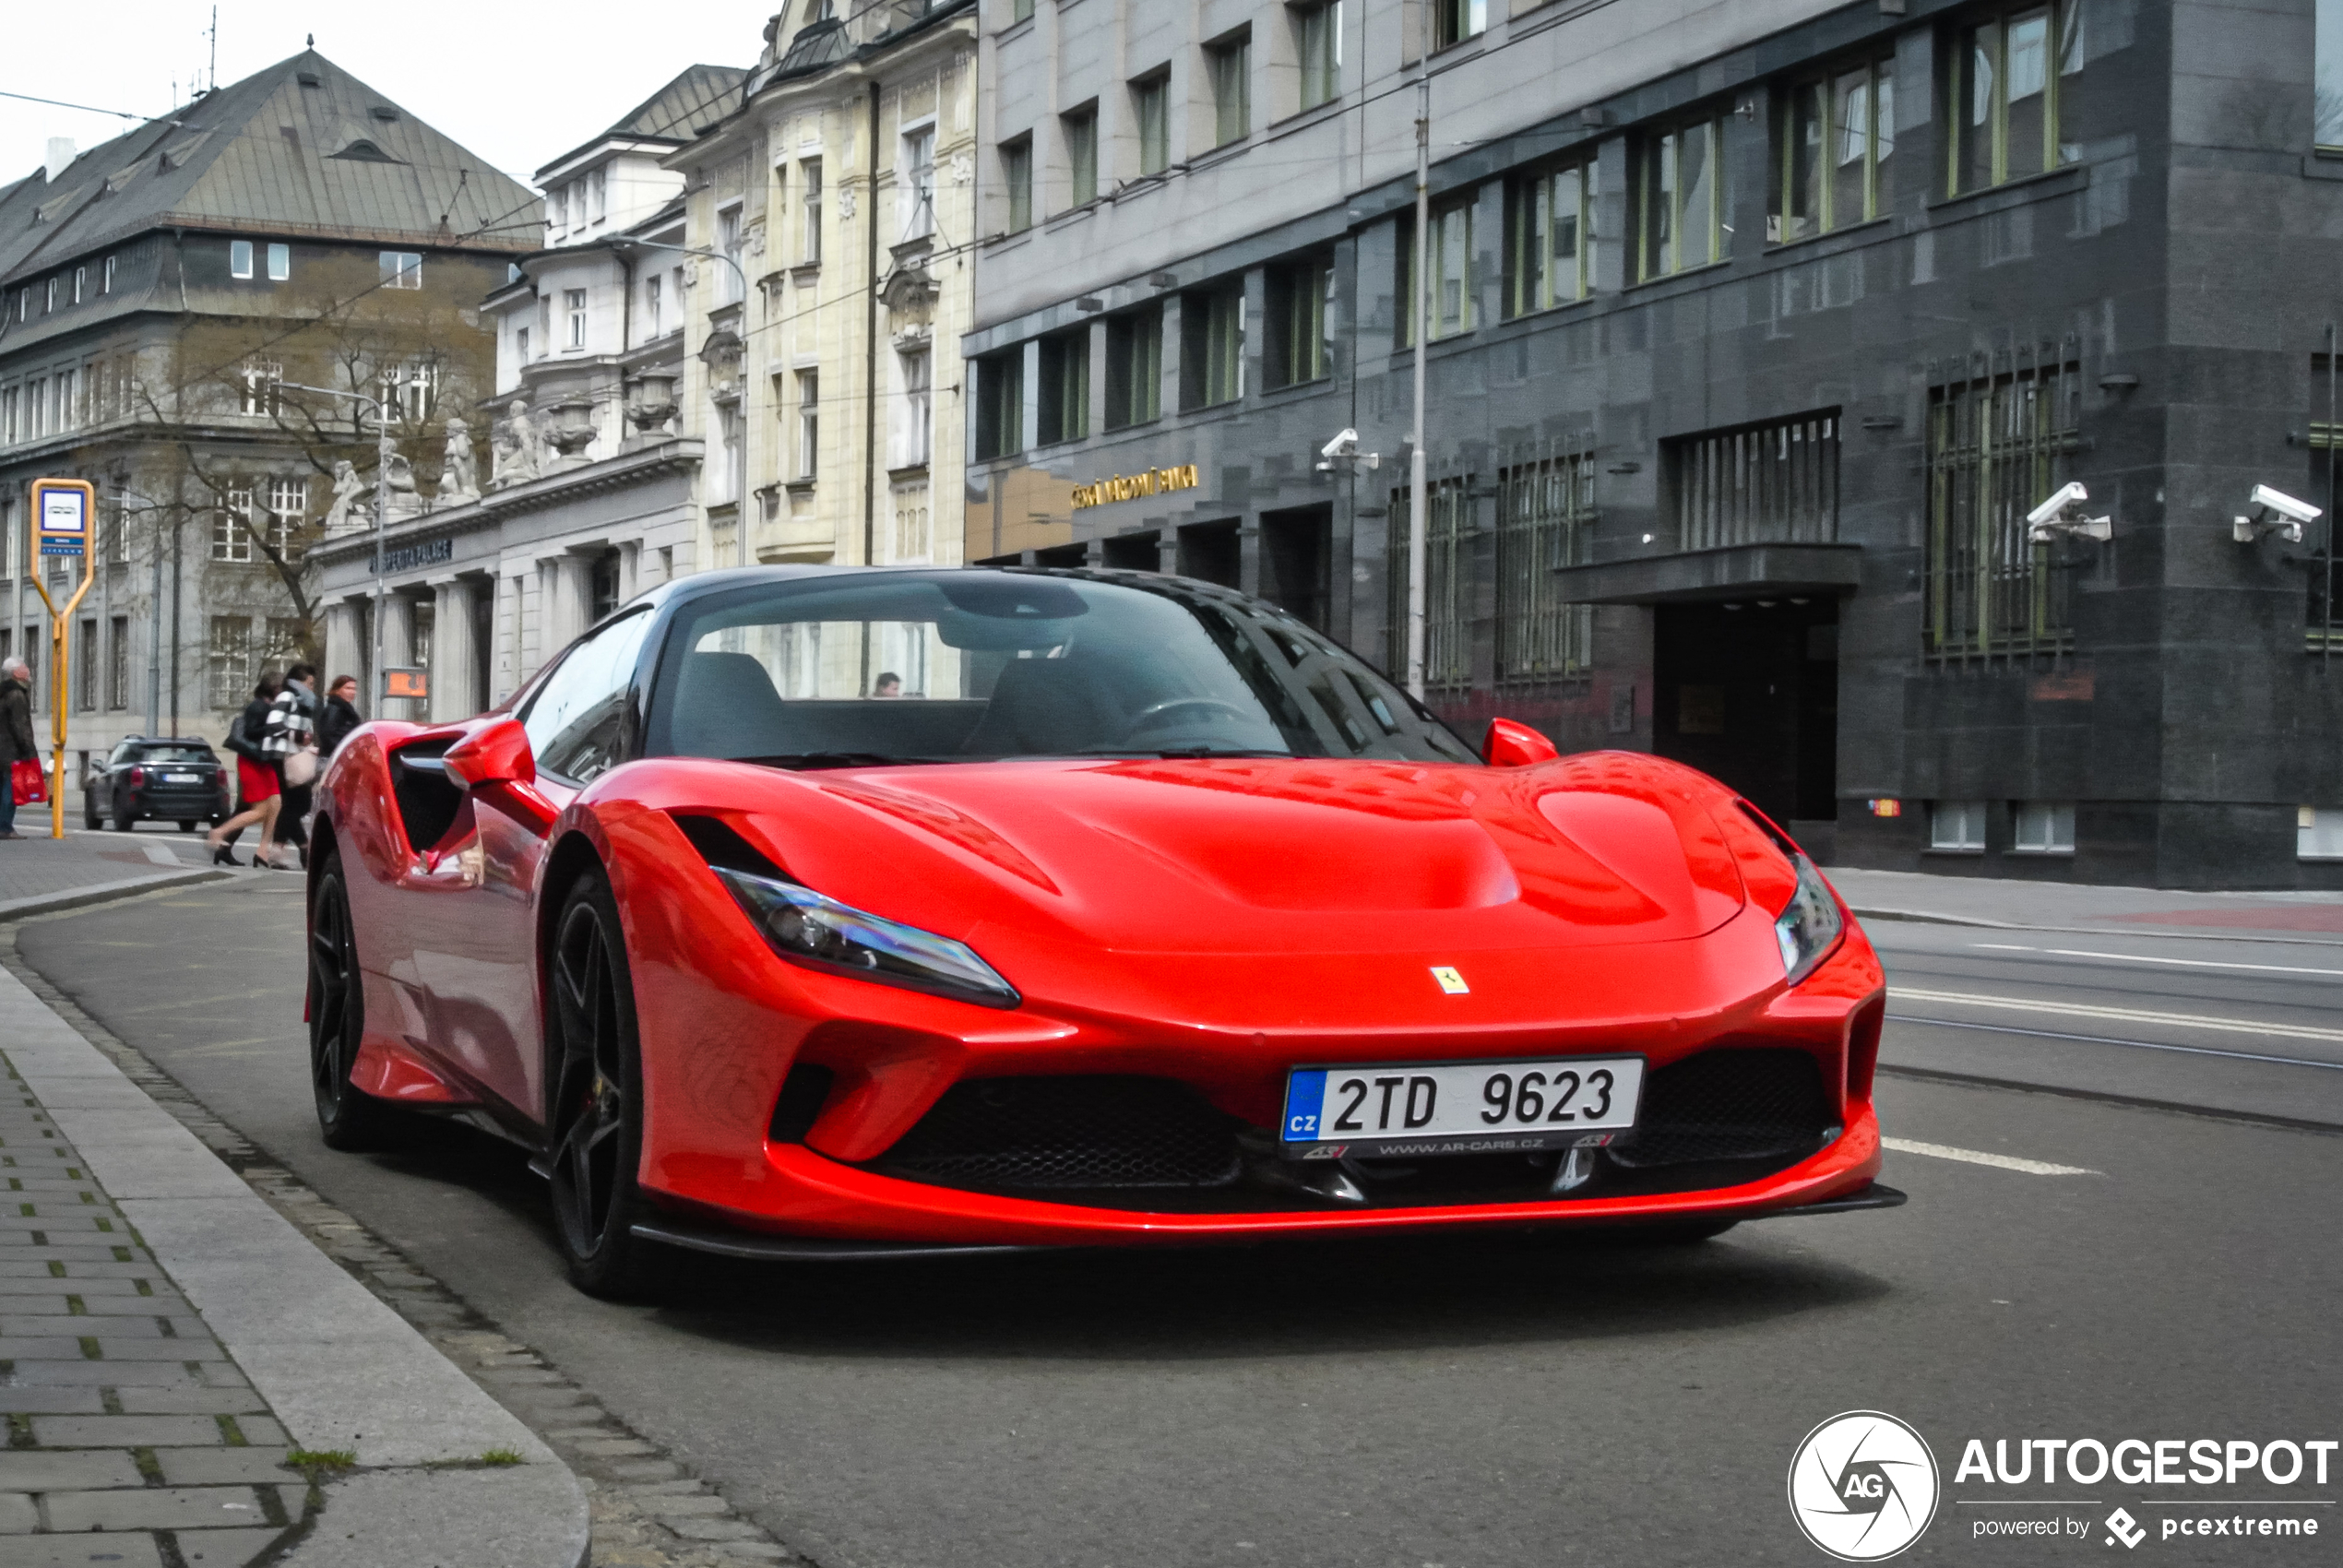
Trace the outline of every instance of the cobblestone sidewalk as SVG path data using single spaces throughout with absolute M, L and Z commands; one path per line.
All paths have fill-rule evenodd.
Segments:
M 0 1568 L 108 1563 L 128 1568 L 237 1568 L 274 1547 L 314 1512 L 319 1499 L 301 1472 L 287 1467 L 287 1436 L 267 1408 L 8 1064 L 0 1097 L 0 1170 L 8 1189 L 0 1197 L 0 1409 L 8 1419 L 8 1446 L 0 1453 Z

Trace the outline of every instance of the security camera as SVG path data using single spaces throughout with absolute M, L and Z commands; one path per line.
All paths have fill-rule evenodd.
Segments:
M 1370 469 L 1379 469 L 1380 456 L 1374 453 L 1361 454 L 1358 450 L 1358 431 L 1347 427 L 1321 448 L 1321 459 L 1315 466 L 1316 472 L 1330 473 L 1352 464 Z
M 1346 428 L 1321 448 L 1321 457 L 1329 459 L 1356 455 L 1359 433 L 1353 428 Z
M 2232 536 L 2240 543 L 2252 543 L 2266 534 L 2277 533 L 2291 543 L 2301 541 L 2303 526 L 2324 515 L 2322 509 L 2263 484 L 2255 484 L 2249 502 L 2256 509 L 2253 516 L 2238 516 L 2232 519 Z
M 2089 499 L 2087 487 L 2079 482 L 2069 482 L 2028 514 L 2028 539 L 2035 542 L 2046 542 L 2062 533 L 2103 541 L 2111 539 L 2111 517 L 2088 517 L 2081 510 Z

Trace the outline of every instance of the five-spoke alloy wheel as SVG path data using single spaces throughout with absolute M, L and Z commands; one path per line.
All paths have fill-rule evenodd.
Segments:
M 364 1002 L 350 903 L 339 855 L 327 855 L 312 889 L 309 921 L 307 1008 L 311 1072 L 316 1113 L 325 1144 L 337 1150 L 356 1151 L 382 1146 L 389 1131 L 390 1108 L 353 1087 L 350 1080 L 364 1029 Z
M 641 1206 L 635 1179 L 641 1150 L 642 1091 L 638 1035 L 632 990 L 616 905 L 602 876 L 591 873 L 573 887 L 563 906 L 548 961 L 549 1011 L 547 1159 L 559 1240 L 575 1282 L 592 1295 L 621 1295 L 637 1288 L 644 1246 L 631 1232 Z

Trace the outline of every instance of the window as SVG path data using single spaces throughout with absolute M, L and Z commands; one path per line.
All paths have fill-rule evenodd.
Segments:
M 2080 149 L 2060 141 L 2061 98 L 2084 64 L 2080 0 L 2059 0 L 2057 5 L 2038 5 L 2010 11 L 1966 30 L 1951 64 L 1950 101 L 1956 105 L 1956 130 L 1949 189 L 1954 194 L 1988 188 L 2077 160 Z
M 1268 323 L 1264 379 L 1267 386 L 1278 387 L 1319 380 L 1330 373 L 1326 323 L 1327 303 L 1333 283 L 1333 269 L 1329 258 L 1315 257 L 1270 267 L 1266 274 L 1266 306 Z
M 254 681 L 252 667 L 252 622 L 249 616 L 214 616 L 210 618 L 208 653 L 208 703 L 215 709 L 240 709 L 251 696 Z
M 1496 553 L 1497 586 L 1496 673 L 1502 683 L 1538 683 L 1578 675 L 1592 666 L 1592 607 L 1564 602 L 1554 572 L 1559 568 L 1590 562 L 1595 507 L 1595 463 L 1592 452 L 1568 452 L 1504 471 L 1500 476 Z
M 2317 0 L 2315 29 L 2315 52 L 2314 137 L 2320 147 L 2343 147 L 2343 0 Z
M 422 422 L 430 420 L 434 410 L 441 369 L 435 361 L 416 361 L 401 366 L 388 367 L 384 374 L 385 395 L 393 413 L 410 422 Z
M 248 415 L 274 415 L 279 410 L 279 386 L 282 379 L 282 366 L 279 362 L 248 361 L 240 369 L 240 412 Z
M 821 159 L 810 159 L 801 162 L 803 204 L 800 259 L 802 265 L 818 265 L 822 258 L 823 167 Z
M 382 286 L 394 289 L 420 290 L 422 286 L 422 257 L 420 254 L 383 250 L 378 255 L 379 274 Z
M 1061 117 L 1061 127 L 1069 173 L 1069 206 L 1081 207 L 1097 199 L 1098 192 L 1097 133 L 1098 129 L 1097 107 L 1094 103 Z
M 601 221 L 606 217 L 606 191 L 607 169 L 598 167 L 588 175 L 586 185 L 589 219 L 593 221 Z
M 1869 220 L 1884 212 L 1882 195 L 1894 149 L 1894 61 L 1892 57 L 1868 62 L 1792 87 L 1781 120 L 1780 199 L 1769 223 L 1769 241 L 1795 241 Z
M 901 143 L 902 177 L 898 196 L 903 217 L 903 239 L 908 240 L 933 234 L 934 228 L 934 162 L 935 127 L 932 124 L 904 134 Z
M 1427 689 L 1460 690 L 1470 683 L 1471 641 L 1469 605 L 1473 587 L 1469 531 L 1469 475 L 1432 481 L 1427 483 L 1425 683 Z M 1408 489 L 1390 491 L 1389 541 L 1386 557 L 1389 648 L 1386 667 L 1404 679 L 1407 661 L 1410 502 Z
M 1435 47 L 1446 47 L 1480 35 L 1485 30 L 1487 22 L 1487 0 L 1430 0 L 1435 6 L 1433 19 Z
M 738 502 L 743 474 L 743 440 L 740 401 L 736 397 L 712 400 L 720 448 L 719 461 L 709 469 L 707 499 L 712 506 Z
M 1162 374 L 1162 313 L 1160 306 L 1150 306 L 1111 318 L 1107 323 L 1107 429 L 1117 429 L 1150 422 L 1160 417 Z
M 1169 71 L 1160 71 L 1132 83 L 1131 89 L 1135 123 L 1138 139 L 1139 172 L 1143 177 L 1164 173 L 1169 166 Z
M 620 761 L 622 725 L 641 646 L 652 618 L 648 612 L 636 612 L 603 626 L 575 646 L 558 662 L 530 699 L 521 719 L 538 766 L 561 778 L 584 784 Z
M 101 291 L 106 295 L 113 292 L 116 268 L 116 257 L 109 255 L 102 260 Z
M 1042 339 L 1040 348 L 1040 427 L 1036 445 L 1045 445 L 1083 439 L 1088 435 L 1089 332 L 1087 327 Z
M 0 444 L 15 444 L 19 438 L 19 389 L 14 386 L 0 390 Z
M 1835 543 L 1838 508 L 1839 437 L 1838 414 L 1833 410 L 1672 441 L 1665 445 L 1679 550 L 1694 551 L 1757 543 Z
M 1024 353 L 1020 347 L 986 356 L 976 362 L 979 396 L 977 431 L 977 455 L 981 459 L 1000 457 L 1020 452 L 1025 446 L 1022 425 L 1024 380 L 1023 374 Z
M 2064 481 L 2062 458 L 2079 449 L 2080 368 L 2072 364 L 2028 367 L 2020 373 L 1935 388 L 1929 411 L 1929 484 L 1924 614 L 1927 654 L 1943 659 L 2053 651 L 2071 646 L 2072 546 L 2064 542 L 2031 541 L 2026 516 Z
M 716 266 L 716 296 L 720 307 L 736 303 L 742 298 L 743 208 L 736 203 L 720 209 L 717 215 L 717 250 L 730 265 Z
M 1029 133 L 1001 144 L 1000 154 L 1005 207 L 1004 232 L 1019 233 L 1029 228 L 1032 221 L 1032 147 Z
M 587 291 L 581 289 L 565 290 L 565 303 L 567 318 L 567 335 L 566 347 L 573 350 L 584 348 L 586 343 L 587 315 Z
M 645 279 L 645 307 L 646 337 L 655 338 L 663 332 L 662 321 L 663 293 L 661 277 L 653 273 Z
M 221 505 L 213 511 L 209 554 L 210 560 L 247 564 L 254 559 L 250 529 L 251 493 L 247 490 L 227 492 Z
M 932 459 L 933 431 L 932 402 L 932 355 L 923 349 L 898 354 L 899 385 L 902 390 L 902 433 L 898 468 L 925 467 Z
M 526 364 L 529 358 L 530 334 L 529 327 L 521 327 L 517 329 L 515 337 L 517 359 L 521 364 Z
M 107 675 L 107 708 L 113 710 L 126 710 L 130 705 L 130 620 L 125 616 L 111 617 L 109 628 Z
M 557 230 L 566 229 L 568 222 L 569 187 L 565 184 L 555 188 L 550 193 L 549 208 L 549 226 Z
M 1034 0 L 1010 0 L 1009 12 L 1011 26 L 1030 20 L 1034 13 Z
M 2013 851 L 2027 854 L 2072 855 L 2075 848 L 2075 809 L 2072 802 L 2016 802 L 2013 811 Z
M 1191 410 L 1234 402 L 1243 395 L 1244 313 L 1243 286 L 1241 278 L 1183 297 L 1183 405 Z
M 272 281 L 284 281 L 290 279 L 290 244 L 273 243 L 268 245 L 267 255 L 268 278 Z
M 308 508 L 308 481 L 302 479 L 279 479 L 270 481 L 268 508 L 268 540 L 272 549 L 286 561 L 298 561 L 303 549 L 302 536 Z
M 1473 210 L 1469 201 L 1433 212 L 1432 221 L 1433 339 L 1436 339 L 1469 331 L 1477 325 L 1472 273 Z
M 77 645 L 75 649 L 73 682 L 73 705 L 77 711 L 93 711 L 97 707 L 99 655 L 98 639 L 99 622 L 93 617 L 81 619 L 77 631 Z
M 27 436 L 38 440 L 46 431 L 48 381 L 44 376 L 31 379 L 27 385 Z
M 254 244 L 247 240 L 232 240 L 230 245 L 230 268 L 232 279 L 249 279 L 254 277 Z
M 1517 316 L 1585 299 L 1591 293 L 1594 278 L 1593 213 L 1598 189 L 1597 167 L 1590 162 L 1540 171 L 1513 182 L 1507 188 L 1507 314 Z
M 1300 80 L 1299 108 L 1306 111 L 1334 100 L 1341 91 L 1342 0 L 1324 0 L 1291 10 Z
M 72 289 L 72 303 L 77 305 L 84 302 L 87 286 L 87 266 L 77 266 L 74 268 Z
M 817 477 L 819 422 L 819 371 L 806 370 L 797 374 L 797 385 L 799 408 L 796 470 L 799 481 L 810 482 Z
M 1981 801 L 1932 802 L 1930 818 L 1930 848 L 1934 850 L 1966 852 L 1981 852 L 1985 847 L 1985 804 Z
M 2343 811 L 2333 808 L 2317 808 L 2306 805 L 2298 809 L 2297 857 L 2301 860 L 2343 860 Z M 5 644 L 0 644 L 0 654 L 5 654 Z
M 1215 113 L 1215 147 L 1226 146 L 1250 134 L 1250 29 L 1207 48 L 1206 56 Z
M 1722 227 L 1726 205 L 1719 169 L 1725 119 L 1719 117 L 1696 122 L 1649 137 L 1641 148 L 1642 164 L 1639 279 L 1647 280 L 1712 264 L 1724 256 Z

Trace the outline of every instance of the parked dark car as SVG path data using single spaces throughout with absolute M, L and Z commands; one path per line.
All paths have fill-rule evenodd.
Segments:
M 116 830 L 128 830 L 141 818 L 176 821 L 182 831 L 194 831 L 200 824 L 224 822 L 230 814 L 229 775 L 212 748 L 201 739 L 132 738 L 122 742 L 85 784 L 85 824 L 95 830 L 109 817 Z

